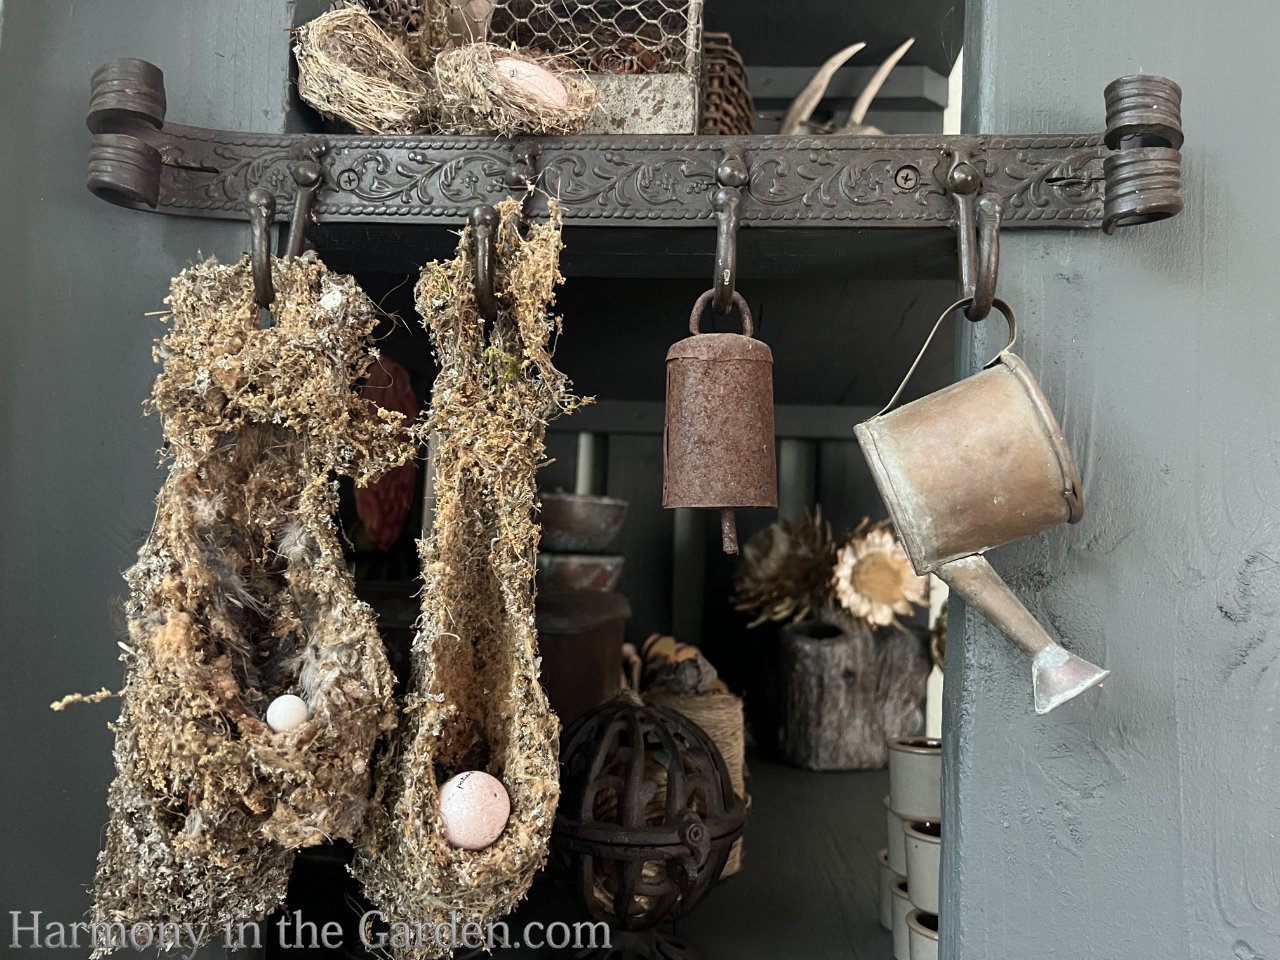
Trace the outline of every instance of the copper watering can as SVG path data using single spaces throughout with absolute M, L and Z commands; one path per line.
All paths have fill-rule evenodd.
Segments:
M 1104 680 L 1110 673 L 1068 652 L 1045 631 L 982 556 L 987 550 L 1064 522 L 1075 523 L 1084 515 L 1080 478 L 1064 436 L 1039 387 L 1021 359 L 1009 351 L 1017 337 L 1017 319 L 1007 303 L 995 298 L 993 305 L 1007 318 L 1011 336 L 1007 345 L 981 372 L 894 410 L 894 406 L 944 319 L 974 300 L 970 296 L 950 306 L 939 319 L 893 398 L 882 412 L 855 427 L 855 433 L 917 575 L 936 574 L 969 605 L 980 611 L 1011 640 L 1031 655 L 1035 712 L 1044 714 Z

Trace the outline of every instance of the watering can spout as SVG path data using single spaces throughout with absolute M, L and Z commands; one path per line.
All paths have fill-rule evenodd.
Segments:
M 944 563 L 933 572 L 943 580 L 967 603 L 978 610 L 1004 633 L 1009 640 L 1033 656 L 1032 671 L 1035 709 L 1038 714 L 1046 713 L 1106 679 L 1111 673 L 1071 653 L 1054 641 L 1016 597 L 1008 586 L 983 557 L 976 555 Z

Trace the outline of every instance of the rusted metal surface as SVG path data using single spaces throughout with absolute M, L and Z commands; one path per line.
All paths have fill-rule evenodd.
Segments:
M 553 853 L 560 878 L 585 903 L 592 916 L 624 931 L 644 931 L 687 913 L 721 874 L 734 841 L 741 835 L 746 816 L 744 801 L 735 795 L 725 762 L 708 734 L 673 709 L 643 704 L 634 696 L 615 699 L 582 716 L 562 737 L 561 796 L 553 833 Z
M 777 506 L 777 481 L 774 442 L 772 355 L 769 346 L 754 338 L 750 312 L 740 294 L 732 294 L 743 319 L 743 333 L 699 333 L 700 317 L 715 293 L 710 289 L 695 302 L 690 321 L 692 336 L 674 344 L 668 352 L 664 449 L 663 506 L 724 510 Z M 731 514 L 722 523 L 726 553 L 738 552 Z
M 1064 522 L 1074 523 L 1084 515 L 1081 481 L 1065 438 L 1040 388 L 1022 361 L 1006 347 L 986 369 L 957 383 L 858 425 L 854 430 L 916 573 L 935 573 L 1031 656 L 1035 709 L 1042 714 L 1106 679 L 1108 672 L 1071 654 L 1050 637 L 980 554 L 998 546 Z M 1009 322 L 1011 347 L 1016 337 L 1016 318 L 1006 302 L 993 300 Z M 971 296 L 955 303 L 945 311 L 928 340 L 949 315 L 972 302 Z
M 539 496 L 541 503 L 539 522 L 541 526 L 540 550 L 559 553 L 594 553 L 604 550 L 613 540 L 626 517 L 628 505 L 627 501 L 611 497 L 581 494 L 541 492 Z
M 702 100 L 699 133 L 714 135 L 751 135 L 755 129 L 755 105 L 750 92 L 746 66 L 741 54 L 733 47 L 731 37 L 728 33 L 703 32 Z
M 599 102 L 583 133 L 589 135 L 634 134 L 692 135 L 697 133 L 700 118 L 699 101 L 700 93 L 697 75 L 671 74 L 630 74 L 590 73 L 589 78 L 600 93 Z

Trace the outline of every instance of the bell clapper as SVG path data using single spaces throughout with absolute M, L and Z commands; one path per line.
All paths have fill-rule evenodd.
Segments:
M 723 507 L 720 512 L 723 553 L 730 555 L 737 555 L 739 550 L 735 518 L 733 508 Z

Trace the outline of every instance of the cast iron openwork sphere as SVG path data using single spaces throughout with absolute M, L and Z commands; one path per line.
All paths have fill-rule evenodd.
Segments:
M 583 900 L 593 917 L 610 923 L 615 935 L 613 949 L 600 955 L 629 956 L 688 956 L 687 947 L 670 937 L 658 937 L 653 927 L 685 914 L 706 892 L 722 871 L 734 841 L 741 835 L 745 818 L 744 801 L 735 795 L 724 760 L 711 738 L 688 718 L 668 708 L 644 704 L 634 695 L 624 695 L 581 716 L 563 735 L 561 754 L 561 797 L 554 827 L 553 851 L 561 879 Z M 647 931 L 645 936 L 626 935 L 630 931 Z

